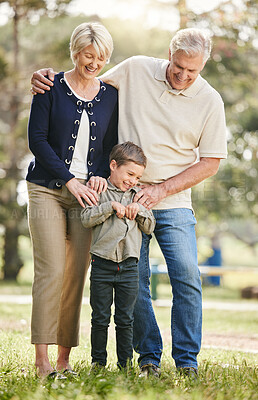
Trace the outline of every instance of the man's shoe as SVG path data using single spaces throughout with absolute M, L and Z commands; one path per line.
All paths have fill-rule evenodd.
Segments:
M 140 367 L 141 371 L 139 375 L 140 378 L 147 378 L 152 377 L 159 378 L 160 376 L 160 368 L 153 364 L 147 364 Z
M 192 367 L 184 367 L 182 368 L 178 368 L 179 373 L 185 377 L 187 377 L 192 380 L 197 380 L 198 378 L 198 370 L 196 368 Z

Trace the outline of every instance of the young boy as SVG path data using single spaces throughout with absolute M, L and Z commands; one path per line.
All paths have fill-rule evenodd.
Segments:
M 90 302 L 92 309 L 91 345 L 92 349 L 91 354 L 93 367 L 105 366 L 107 357 L 106 349 L 108 328 L 111 314 L 111 307 L 114 295 L 115 311 L 114 319 L 116 326 L 116 336 L 118 367 L 125 368 L 131 361 L 133 354 L 133 312 L 138 290 L 138 262 L 142 238 L 141 231 L 147 234 L 151 234 L 155 226 L 155 220 L 153 214 L 140 204 L 132 202 L 138 190 L 136 186 L 146 166 L 146 158 L 141 148 L 131 142 L 115 145 L 110 154 L 110 176 L 107 190 L 101 193 L 98 206 L 87 206 L 81 213 L 82 224 L 86 227 L 93 227 L 91 248 L 92 262 L 90 292 Z

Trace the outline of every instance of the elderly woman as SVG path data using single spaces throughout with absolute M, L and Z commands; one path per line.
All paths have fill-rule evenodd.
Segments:
M 32 333 L 32 342 L 35 346 L 36 358 L 35 364 L 38 376 L 56 376 L 57 372 L 73 373 L 69 364 L 70 348 L 78 345 L 79 322 L 84 283 L 89 261 L 89 252 L 91 233 L 81 225 L 80 214 L 85 201 L 90 205 L 97 204 L 99 192 L 106 190 L 106 178 L 109 174 L 108 156 L 111 149 L 117 141 L 117 92 L 115 88 L 100 81 L 97 77 L 111 55 L 113 48 L 112 38 L 107 30 L 99 23 L 83 23 L 76 28 L 72 34 L 70 44 L 70 54 L 75 68 L 67 72 L 55 75 L 54 86 L 51 91 L 33 97 L 28 129 L 30 149 L 35 157 L 30 164 L 27 175 L 29 199 L 28 215 L 30 232 L 33 245 L 34 269 L 32 319 L 31 327 Z M 51 366 L 48 356 L 48 344 L 58 344 L 58 353 L 56 370 Z

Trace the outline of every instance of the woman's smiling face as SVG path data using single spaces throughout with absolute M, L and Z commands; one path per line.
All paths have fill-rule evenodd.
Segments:
M 101 71 L 105 65 L 107 60 L 105 56 L 99 56 L 96 50 L 93 45 L 89 45 L 79 52 L 75 57 L 75 67 L 81 78 L 87 79 L 91 79 L 96 77 Z

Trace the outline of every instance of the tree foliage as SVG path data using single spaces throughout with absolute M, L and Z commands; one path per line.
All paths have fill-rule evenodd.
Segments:
M 23 228 L 24 210 L 18 202 L 17 191 L 17 186 L 22 177 L 22 161 L 27 153 L 26 136 L 26 125 L 27 121 L 23 115 L 27 107 L 24 101 L 24 83 L 21 72 L 21 35 L 20 31 L 22 22 L 30 21 L 34 18 L 40 18 L 41 15 L 48 13 L 54 16 L 63 11 L 65 5 L 69 4 L 69 0 L 48 2 L 41 0 L 11 0 L 9 1 L 0 1 L 8 5 L 12 13 L 11 26 L 11 46 L 2 43 L 2 48 L 6 50 L 7 63 L 4 57 L 0 57 L 0 61 L 3 65 L 2 80 L 5 96 L 2 96 L 0 101 L 1 107 L 1 111 L 0 115 L 1 121 L 0 127 L 1 131 L 0 152 L 0 172 L 3 178 L 0 183 L 0 218 L 4 231 L 3 266 L 3 278 L 12 280 L 16 278 L 18 273 L 23 264 L 19 254 L 18 245 L 18 240 Z
M 257 111 L 258 101 L 257 97 L 258 73 L 256 66 L 257 54 L 257 8 L 256 1 L 243 0 L 244 8 L 237 9 L 232 1 L 227 1 L 211 12 L 198 15 L 187 9 L 187 1 L 183 0 L 169 2 L 149 0 L 149 4 L 179 12 L 181 27 L 199 26 L 209 30 L 213 34 L 214 48 L 211 58 L 207 63 L 202 74 L 221 95 L 225 104 L 228 132 L 228 160 L 223 161 L 218 174 L 193 189 L 193 197 L 195 208 L 200 224 L 201 229 L 214 231 L 226 229 L 236 233 L 238 224 L 235 220 L 248 221 L 249 230 L 242 224 L 243 239 L 251 245 L 250 237 L 255 240 L 257 234 L 252 224 L 258 214 L 257 197 L 257 130 L 258 122 Z M 25 213 L 26 204 L 22 205 L 19 201 L 19 186 L 25 175 L 29 156 L 26 129 L 31 96 L 29 92 L 31 72 L 41 67 L 51 66 L 57 71 L 71 69 L 72 65 L 69 55 L 69 41 L 72 30 L 80 23 L 91 20 L 100 20 L 97 16 L 81 16 L 73 17 L 65 15 L 65 8 L 70 1 L 32 1 L 20 0 L 0 1 L 0 5 L 4 3 L 8 4 L 12 13 L 8 24 L 0 28 L 0 80 L 3 94 L 0 100 L 0 176 L 0 222 L 4 233 L 3 266 L 5 278 L 15 279 L 22 264 L 18 251 L 18 239 L 20 234 L 26 232 Z M 146 29 L 140 20 L 126 22 L 113 18 L 109 18 L 102 21 L 113 36 L 115 48 L 110 64 L 106 68 L 110 67 L 132 55 L 143 54 L 167 59 L 168 47 L 172 33 L 158 28 Z
M 241 12 L 231 1 L 222 4 L 219 8 L 208 14 L 203 14 L 197 17 L 195 22 L 209 28 L 214 33 L 214 48 L 211 59 L 207 64 L 204 70 L 204 75 L 208 80 L 221 94 L 225 104 L 228 133 L 228 159 L 222 165 L 217 175 L 196 188 L 194 196 L 197 212 L 200 218 L 210 222 L 219 220 L 227 223 L 222 223 L 223 229 L 228 229 L 237 236 L 241 238 L 241 231 L 234 229 L 238 225 L 232 223 L 232 219 L 245 219 L 249 221 L 250 229 L 250 236 L 248 240 L 243 233 L 242 239 L 249 243 L 258 240 L 257 222 L 258 212 L 257 197 L 258 185 L 257 174 L 258 176 L 257 148 L 258 118 L 257 114 L 258 100 L 257 96 L 258 88 L 258 72 L 255 61 L 258 55 L 257 36 L 257 20 L 258 9 L 255 1 L 243 1 L 244 6 Z

